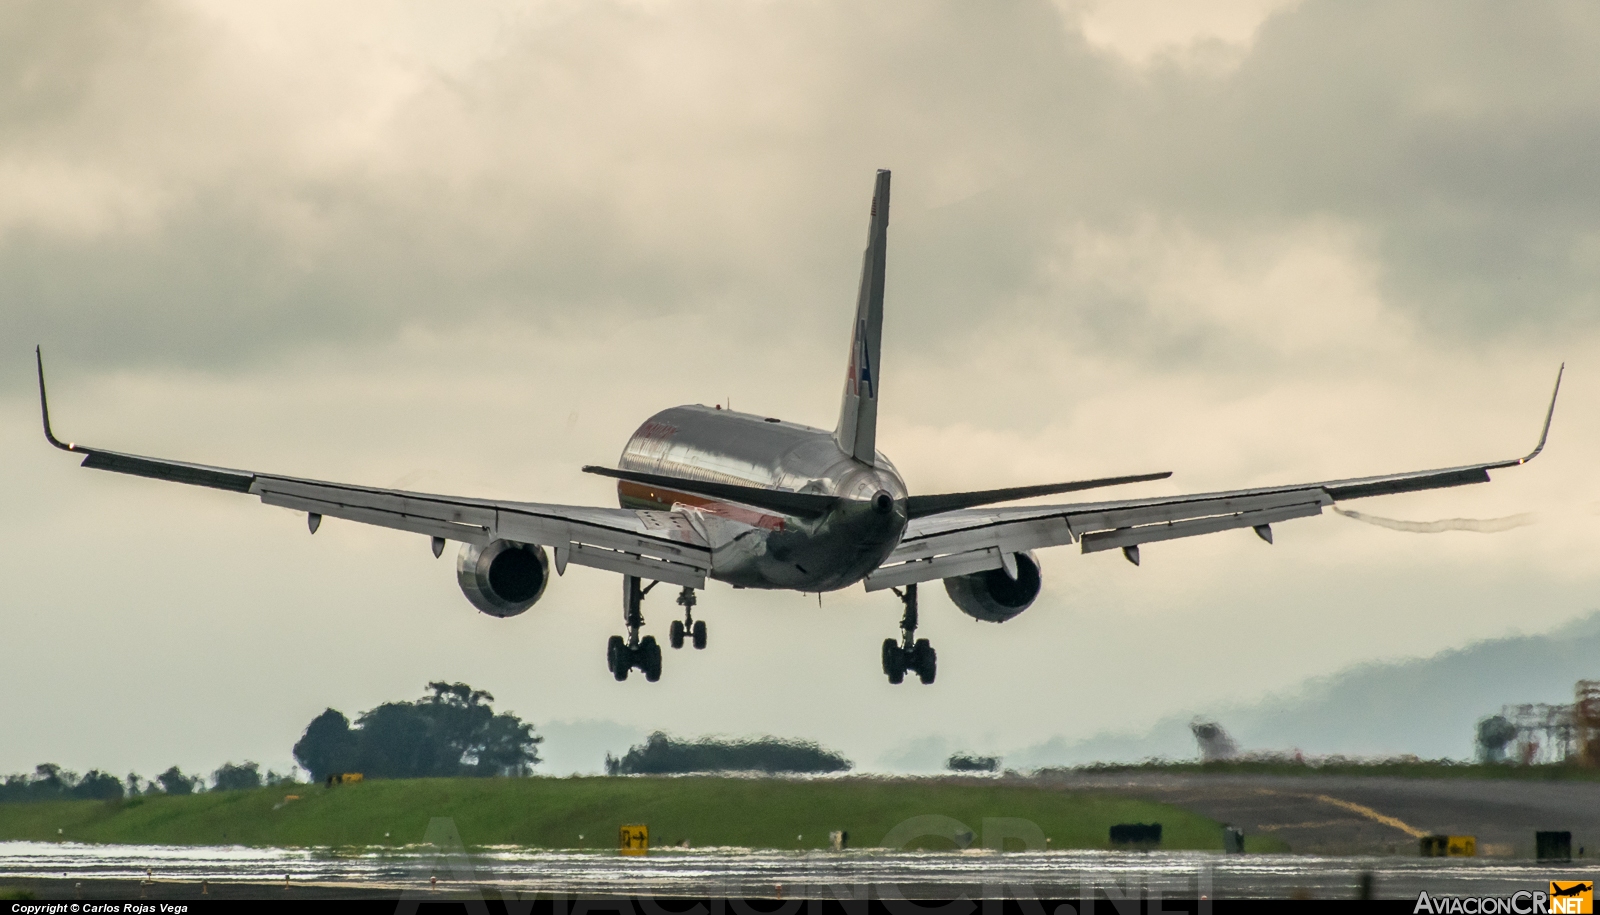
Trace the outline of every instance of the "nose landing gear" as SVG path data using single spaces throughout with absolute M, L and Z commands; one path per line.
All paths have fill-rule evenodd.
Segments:
M 657 682 L 661 674 L 661 650 L 653 635 L 640 638 L 639 631 L 643 624 L 642 603 L 645 595 L 659 583 L 654 581 L 647 586 L 641 586 L 641 580 L 636 576 L 623 576 L 623 614 L 628 633 L 626 641 L 622 636 L 614 635 L 608 640 L 607 651 L 608 668 L 618 682 L 626 680 L 630 671 L 636 668 L 644 673 L 648 682 Z
M 669 642 L 672 648 L 681 649 L 687 634 L 690 638 L 694 648 L 698 650 L 705 649 L 707 642 L 707 627 L 705 621 L 694 621 L 692 614 L 692 610 L 696 603 L 696 597 L 692 588 L 684 587 L 675 602 L 684 608 L 685 617 L 682 621 L 673 621 L 669 629 Z
M 936 652 L 927 639 L 915 639 L 915 631 L 918 624 L 917 585 L 913 583 L 906 586 L 906 590 L 892 589 L 902 601 L 905 608 L 901 623 L 902 637 L 899 643 L 894 638 L 885 639 L 882 648 L 882 667 L 891 684 L 901 684 L 908 671 L 914 672 L 923 684 L 931 684 L 935 680 L 937 659 Z

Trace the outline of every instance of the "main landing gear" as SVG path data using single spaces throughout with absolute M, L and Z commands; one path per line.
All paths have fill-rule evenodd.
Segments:
M 644 596 L 660 582 L 652 582 L 647 586 L 641 586 L 640 577 L 624 575 L 623 580 L 623 614 L 628 633 L 626 640 L 621 636 L 614 635 L 608 640 L 607 651 L 608 668 L 617 681 L 625 681 L 631 670 L 637 669 L 645 674 L 647 681 L 657 682 L 661 674 L 661 650 L 654 636 L 639 637 L 639 631 L 643 624 L 642 607 Z
M 649 682 L 658 682 L 662 669 L 662 651 L 654 636 L 639 637 L 643 624 L 642 605 L 644 598 L 659 582 L 655 580 L 644 586 L 638 576 L 623 576 L 623 614 L 628 633 L 627 637 L 616 635 L 609 639 L 607 647 L 607 666 L 617 681 L 625 681 L 632 670 L 642 671 Z M 669 632 L 669 639 L 673 649 L 682 648 L 687 634 L 695 649 L 705 649 L 707 642 L 706 622 L 693 620 L 692 609 L 697 603 L 693 588 L 684 587 L 675 601 L 686 611 L 684 620 L 672 622 Z
M 936 673 L 936 653 L 927 639 L 915 639 L 915 631 L 918 624 L 917 585 L 913 583 L 906 586 L 906 590 L 892 589 L 902 601 L 905 609 L 900 626 L 902 631 L 902 640 L 898 644 L 894 638 L 885 639 L 882 648 L 882 669 L 892 684 L 901 684 L 908 671 L 914 672 L 923 684 L 933 684 Z
M 696 597 L 692 588 L 684 587 L 675 602 L 684 608 L 685 618 L 681 621 L 674 620 L 669 629 L 669 643 L 673 649 L 679 649 L 683 647 L 686 634 L 690 637 L 694 648 L 698 650 L 705 649 L 707 642 L 707 627 L 704 621 L 693 621 L 692 610 L 696 603 Z

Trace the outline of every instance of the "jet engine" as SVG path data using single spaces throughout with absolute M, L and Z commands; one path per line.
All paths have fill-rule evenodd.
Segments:
M 1042 583 L 1039 564 L 1031 552 L 1013 553 L 1017 573 L 1014 579 L 1003 569 L 994 569 L 957 577 L 944 579 L 945 588 L 952 601 L 966 614 L 978 620 L 1000 623 L 1011 619 L 1030 607 L 1040 592 Z
M 457 574 L 459 586 L 469 601 L 482 612 L 500 618 L 515 616 L 527 610 L 542 596 L 550 576 L 550 564 L 543 547 L 503 540 L 495 540 L 484 546 L 463 543 L 457 559 Z

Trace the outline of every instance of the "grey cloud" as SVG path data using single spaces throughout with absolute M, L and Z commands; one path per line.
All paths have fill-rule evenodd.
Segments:
M 50 125 L 58 125 L 82 109 L 91 97 L 104 62 L 119 53 L 119 36 L 128 32 L 143 33 L 149 4 L 132 3 L 107 6 L 70 0 L 58 3 L 37 1 L 13 4 L 0 24 L 0 84 L 6 88 L 0 95 L 0 118 L 6 126 L 7 145 L 41 135 Z
M 1585 268 L 1567 262 L 1574 245 L 1593 230 L 1600 178 L 1582 154 L 1600 131 L 1600 111 L 1594 103 L 1600 72 L 1592 52 L 1600 35 L 1600 16 L 1588 5 L 1554 3 L 1516 10 L 1484 4 L 1431 7 L 1313 2 L 1269 22 L 1251 56 L 1231 82 L 1221 149 L 1261 181 L 1262 206 L 1284 214 L 1319 210 L 1346 214 L 1375 228 L 1394 301 L 1426 315 L 1436 325 L 1499 329 L 1593 305 Z
M 978 9 L 954 3 L 759 5 L 702 1 L 655 9 L 601 3 L 514 23 L 475 63 L 450 72 L 377 54 L 316 73 L 241 73 L 226 63 L 239 39 L 180 4 L 151 2 L 92 14 L 55 4 L 26 5 L 1 39 L 16 49 L 0 87 L 0 159 L 27 175 L 54 168 L 61 187 L 88 195 L 86 225 L 58 225 L 32 211 L 12 216 L 0 239 L 0 323 L 9 339 L 58 341 L 112 364 L 166 361 L 223 366 L 310 343 L 389 335 L 405 324 L 441 325 L 495 313 L 535 322 L 600 312 L 625 316 L 688 311 L 739 317 L 728 332 L 767 335 L 786 325 L 832 327 L 826 304 L 850 296 L 871 167 L 896 168 L 895 299 L 917 317 L 900 323 L 899 345 L 958 345 L 977 320 L 1056 322 L 1096 346 L 1146 361 L 1225 360 L 1236 343 L 1164 324 L 1133 291 L 1050 277 L 1048 267 L 1075 226 L 1116 234 L 1150 217 L 1219 238 L 1272 237 L 1308 220 L 1336 218 L 1369 239 L 1386 298 L 1449 339 L 1508 332 L 1538 335 L 1547 319 L 1589 323 L 1600 261 L 1600 182 L 1586 155 L 1600 131 L 1599 13 L 1580 3 L 1517 7 L 1306 2 L 1272 17 L 1236 68 L 1220 73 L 1170 58 L 1143 70 L 1094 47 L 1044 0 Z M 363 96 L 363 79 L 399 87 Z

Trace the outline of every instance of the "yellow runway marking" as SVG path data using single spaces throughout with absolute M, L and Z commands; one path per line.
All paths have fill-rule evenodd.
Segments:
M 1315 799 L 1353 812 L 1376 822 L 1386 825 L 1404 832 L 1413 838 L 1419 838 L 1429 833 L 1411 826 L 1396 818 L 1382 814 L 1371 808 L 1362 805 L 1325 795 L 1315 795 Z
M 1420 838 L 1430 833 L 1417 829 L 1396 818 L 1388 816 L 1366 806 L 1325 795 L 1312 795 L 1296 794 L 1295 796 L 1317 800 L 1355 813 L 1365 818 L 1404 832 L 1413 838 Z M 1268 795 L 1279 795 L 1287 793 L 1271 789 L 1256 789 L 1258 793 Z M 1293 824 L 1284 824 L 1276 828 L 1293 828 Z

